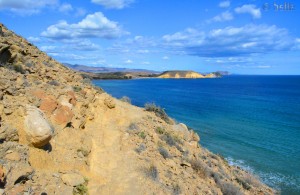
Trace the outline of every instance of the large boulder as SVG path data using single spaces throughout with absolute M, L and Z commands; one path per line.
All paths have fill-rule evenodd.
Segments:
M 45 115 L 44 114 L 41 110 L 36 107 L 32 106 L 27 106 L 26 109 L 27 114 L 25 118 L 25 130 L 28 142 L 32 145 L 36 147 L 41 147 L 49 143 L 50 139 L 51 139 L 54 132 L 53 128 L 52 127 L 46 119 Z

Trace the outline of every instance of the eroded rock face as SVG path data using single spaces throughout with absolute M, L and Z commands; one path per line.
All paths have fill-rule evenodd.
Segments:
M 54 132 L 54 130 L 46 119 L 43 112 L 39 109 L 33 106 L 27 106 L 26 109 L 27 114 L 25 118 L 25 130 L 27 138 L 27 141 L 32 145 L 36 147 L 40 147 L 44 146 L 49 143 L 50 140 Z
M 85 182 L 84 178 L 80 175 L 75 173 L 70 173 L 62 175 L 62 180 L 66 185 L 71 186 L 76 186 L 84 183 Z
M 109 96 L 104 99 L 104 104 L 110 109 L 116 108 L 115 107 L 116 105 L 114 99 L 111 97 Z

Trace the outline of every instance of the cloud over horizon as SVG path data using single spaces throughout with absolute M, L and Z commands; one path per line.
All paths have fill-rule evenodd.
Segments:
M 104 16 L 102 12 L 95 12 L 97 13 L 87 15 L 84 19 L 77 23 L 69 24 L 65 20 L 60 21 L 56 24 L 49 26 L 46 31 L 41 32 L 41 36 L 53 39 L 61 39 L 84 38 L 100 38 L 111 39 L 116 38 L 129 33 L 124 31 L 118 23 L 110 20 Z
M 23 1 L 17 0 L 1 0 L 0 3 L 0 9 L 8 10 L 15 13 L 22 15 L 29 15 L 39 13 L 41 10 L 42 9 L 48 6 L 53 6 L 58 4 L 58 0 L 37 0 L 39 1 L 33 0 L 21 0 Z
M 163 40 L 165 41 L 165 45 L 172 50 L 177 51 L 183 51 L 187 54 L 202 57 L 229 57 L 265 53 L 275 51 L 292 50 L 295 46 L 295 40 L 286 29 L 276 27 L 275 25 L 270 26 L 266 25 L 257 25 L 252 24 L 239 27 L 227 27 L 213 30 L 206 32 L 190 28 L 183 31 L 168 35 L 163 36 Z

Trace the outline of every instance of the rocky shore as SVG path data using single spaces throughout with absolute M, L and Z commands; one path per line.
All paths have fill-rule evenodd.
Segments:
M 37 194 L 96 194 L 207 194 L 275 194 L 274 190 L 260 182 L 256 177 L 237 167 L 230 166 L 221 156 L 213 154 L 199 145 L 200 137 L 184 124 L 175 122 L 167 116 L 161 108 L 151 105 L 147 108 L 140 108 L 112 97 L 99 88 L 93 86 L 88 79 L 84 79 L 81 75 L 57 62 L 33 45 L 0 24 L 0 194 Z

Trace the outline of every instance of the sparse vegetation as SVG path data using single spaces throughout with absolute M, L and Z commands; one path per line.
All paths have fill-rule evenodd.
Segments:
M 85 177 L 84 180 L 86 181 L 82 184 L 78 185 L 73 188 L 73 195 L 89 195 L 88 191 L 88 187 L 87 187 L 89 180 L 89 179 Z
M 131 104 L 131 99 L 129 97 L 125 96 L 121 97 L 123 98 L 120 98 L 121 101 Z
M 83 84 L 90 85 L 91 84 L 91 80 L 88 78 L 84 78 L 82 81 Z
M 243 195 L 243 194 L 239 187 L 238 187 L 231 183 L 226 182 L 222 182 L 219 187 L 220 187 L 221 191 L 222 191 L 223 195 Z
M 247 190 L 250 190 L 251 188 L 251 187 L 247 182 L 242 179 L 237 177 L 235 180 L 241 185 L 242 185 L 243 188 Z
M 132 131 L 139 130 L 139 128 L 137 124 L 135 123 L 131 123 L 128 128 L 128 130 Z
M 77 86 L 73 86 L 73 90 L 76 92 L 79 92 L 83 89 L 81 87 Z
M 198 159 L 193 159 L 195 160 L 190 160 L 191 167 L 198 173 L 200 177 L 204 178 L 208 176 L 209 174 L 210 176 L 210 172 L 205 163 Z
M 141 143 L 138 148 L 135 149 L 136 152 L 140 154 L 142 152 L 146 150 L 146 145 L 143 143 Z
M 256 187 L 260 186 L 260 181 L 258 177 L 253 175 L 249 173 L 246 173 L 242 176 L 244 177 L 238 178 L 237 178 L 244 188 L 247 187 L 246 188 L 253 186 Z M 248 184 L 248 185 L 247 185 L 244 184 Z M 246 186 L 244 187 L 244 186 L 244 185 Z M 250 186 L 249 185 L 252 185 Z
M 165 129 L 161 127 L 157 127 L 155 131 L 159 134 L 161 134 L 161 135 L 165 133 Z
M 100 94 L 101 94 L 105 91 L 103 89 L 97 86 L 93 85 L 92 85 L 95 90 Z
M 146 137 L 146 135 L 144 131 L 138 133 L 139 137 L 141 137 L 143 139 L 147 138 Z
M 57 86 L 59 86 L 60 85 L 58 81 L 54 80 L 51 81 L 47 83 L 50 85 Z
M 170 153 L 169 155 L 168 149 L 167 151 L 164 147 L 160 146 L 158 149 L 159 152 L 165 159 L 170 158 L 171 158 Z
M 87 184 L 81 184 L 79 185 L 74 187 L 73 190 L 73 195 L 86 195 L 90 194 L 88 192 Z
M 180 195 L 181 193 L 181 189 L 179 185 L 178 184 L 174 184 L 176 185 L 173 185 L 173 193 L 171 194 L 176 195 Z
M 154 112 L 156 115 L 169 124 L 170 124 L 174 123 L 172 121 L 166 113 L 164 109 L 160 107 L 153 103 L 146 103 L 145 106 L 145 110 L 150 112 Z
M 170 146 L 175 146 L 177 144 L 172 135 L 168 133 L 165 134 L 161 136 L 162 140 L 163 140 Z
M 25 74 L 25 71 L 22 65 L 20 64 L 13 64 L 13 71 L 14 69 L 17 73 L 18 72 L 22 74 Z
M 147 168 L 145 172 L 147 177 L 151 178 L 152 180 L 157 181 L 159 180 L 159 173 L 157 167 L 155 165 L 151 164 L 149 168 Z

